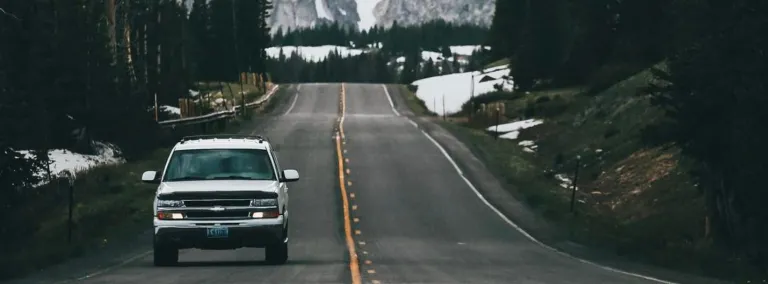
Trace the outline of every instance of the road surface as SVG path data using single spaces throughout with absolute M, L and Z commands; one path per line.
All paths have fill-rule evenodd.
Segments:
M 302 180 L 290 185 L 291 213 L 289 263 L 280 267 L 263 264 L 263 249 L 244 249 L 233 251 L 181 251 L 179 267 L 161 268 L 152 266 L 152 255 L 146 253 L 122 265 L 74 282 L 88 284 L 111 283 L 362 283 L 655 283 L 649 280 L 611 271 L 558 254 L 531 241 L 505 221 L 480 199 L 457 172 L 452 163 L 430 139 L 406 117 L 395 113 L 389 95 L 381 85 L 342 84 L 308 84 L 290 88 L 290 97 L 277 111 L 283 113 L 262 127 L 249 131 L 266 133 L 280 147 L 279 156 L 282 167 L 298 169 Z M 350 248 L 356 253 L 357 262 L 351 261 Z M 343 165 L 343 176 L 339 176 L 339 159 Z M 343 133 L 337 139 L 337 129 Z

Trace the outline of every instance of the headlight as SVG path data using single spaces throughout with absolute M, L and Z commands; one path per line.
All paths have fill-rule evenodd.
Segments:
M 277 206 L 277 199 L 254 199 L 256 200 L 251 200 L 251 202 L 250 206 L 255 207 L 264 207 Z
M 184 207 L 184 202 L 179 200 L 157 200 L 157 207 Z

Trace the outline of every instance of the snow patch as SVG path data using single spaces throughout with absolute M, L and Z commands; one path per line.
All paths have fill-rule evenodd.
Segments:
M 523 151 L 531 153 L 534 153 L 537 146 L 534 141 L 530 140 L 526 140 L 519 142 L 518 145 L 523 147 Z
M 172 106 L 164 105 L 159 108 L 163 111 L 166 112 L 167 112 L 178 115 L 182 114 L 180 108 Z
M 418 86 L 416 96 L 425 102 L 430 111 L 443 116 L 442 106 L 440 109 L 431 109 L 430 101 L 437 100 L 441 100 L 445 95 L 445 113 L 450 114 L 455 113 L 461 110 L 461 106 L 470 99 L 472 88 L 472 83 L 474 83 L 474 95 L 477 96 L 489 92 L 496 91 L 494 85 L 500 84 L 505 91 L 511 91 L 513 86 L 512 80 L 502 78 L 510 73 L 507 66 L 499 66 L 480 71 L 457 73 L 427 78 L 415 81 L 411 84 Z M 479 82 L 487 76 L 493 79 L 483 82 Z M 432 55 L 428 53 L 425 55 Z
M 481 49 L 481 45 L 465 45 L 461 46 L 451 46 L 450 49 L 453 54 L 460 55 L 468 56 L 472 55 L 473 52 Z
M 535 126 L 544 122 L 542 120 L 532 119 L 526 119 L 528 120 L 523 120 L 510 123 L 502 124 L 495 126 L 488 127 L 486 130 L 488 131 L 501 133 L 505 133 L 517 131 Z
M 120 151 L 118 147 L 109 143 L 99 142 L 94 142 L 93 144 L 96 155 L 88 155 L 77 153 L 64 149 L 54 149 L 49 151 L 48 155 L 51 163 L 50 166 L 51 174 L 55 176 L 61 175 L 64 171 L 68 171 L 74 174 L 91 168 L 99 165 L 120 164 L 126 162 L 120 155 Z M 32 157 L 30 151 L 26 150 L 17 151 L 28 158 Z M 47 176 L 47 170 L 37 173 L 38 176 L 43 177 Z
M 347 14 L 347 13 L 344 9 L 340 8 L 338 8 L 338 10 L 342 15 L 346 16 Z
M 564 174 L 556 174 L 555 177 L 560 183 L 559 185 L 564 188 L 569 189 L 571 189 L 573 185 L 573 181 Z M 577 192 L 579 189 L 578 185 L 575 189 Z

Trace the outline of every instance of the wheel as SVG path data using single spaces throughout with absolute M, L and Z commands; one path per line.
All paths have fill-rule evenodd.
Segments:
M 267 246 L 265 249 L 266 262 L 270 264 L 280 265 L 286 263 L 288 258 L 288 242 L 282 242 L 274 245 Z
M 155 243 L 153 251 L 154 251 L 154 266 L 170 266 L 174 265 L 178 263 L 178 258 L 179 250 L 173 247 L 165 246 Z

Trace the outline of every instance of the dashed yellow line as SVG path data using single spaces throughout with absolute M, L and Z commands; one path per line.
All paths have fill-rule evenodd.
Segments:
M 351 222 L 350 221 L 349 202 L 347 198 L 347 193 L 344 172 L 344 159 L 342 153 L 341 141 L 344 139 L 343 125 L 345 109 L 345 85 L 342 83 L 341 100 L 341 118 L 339 122 L 340 139 L 338 135 L 336 139 L 336 144 L 338 160 L 338 170 L 342 200 L 344 221 L 345 238 L 350 257 L 350 262 L 349 264 L 352 281 L 353 284 L 361 284 L 361 278 L 359 266 L 359 262 L 352 234 Z M 357 205 L 353 205 L 353 210 L 356 210 Z M 359 229 L 354 232 L 359 235 Z

